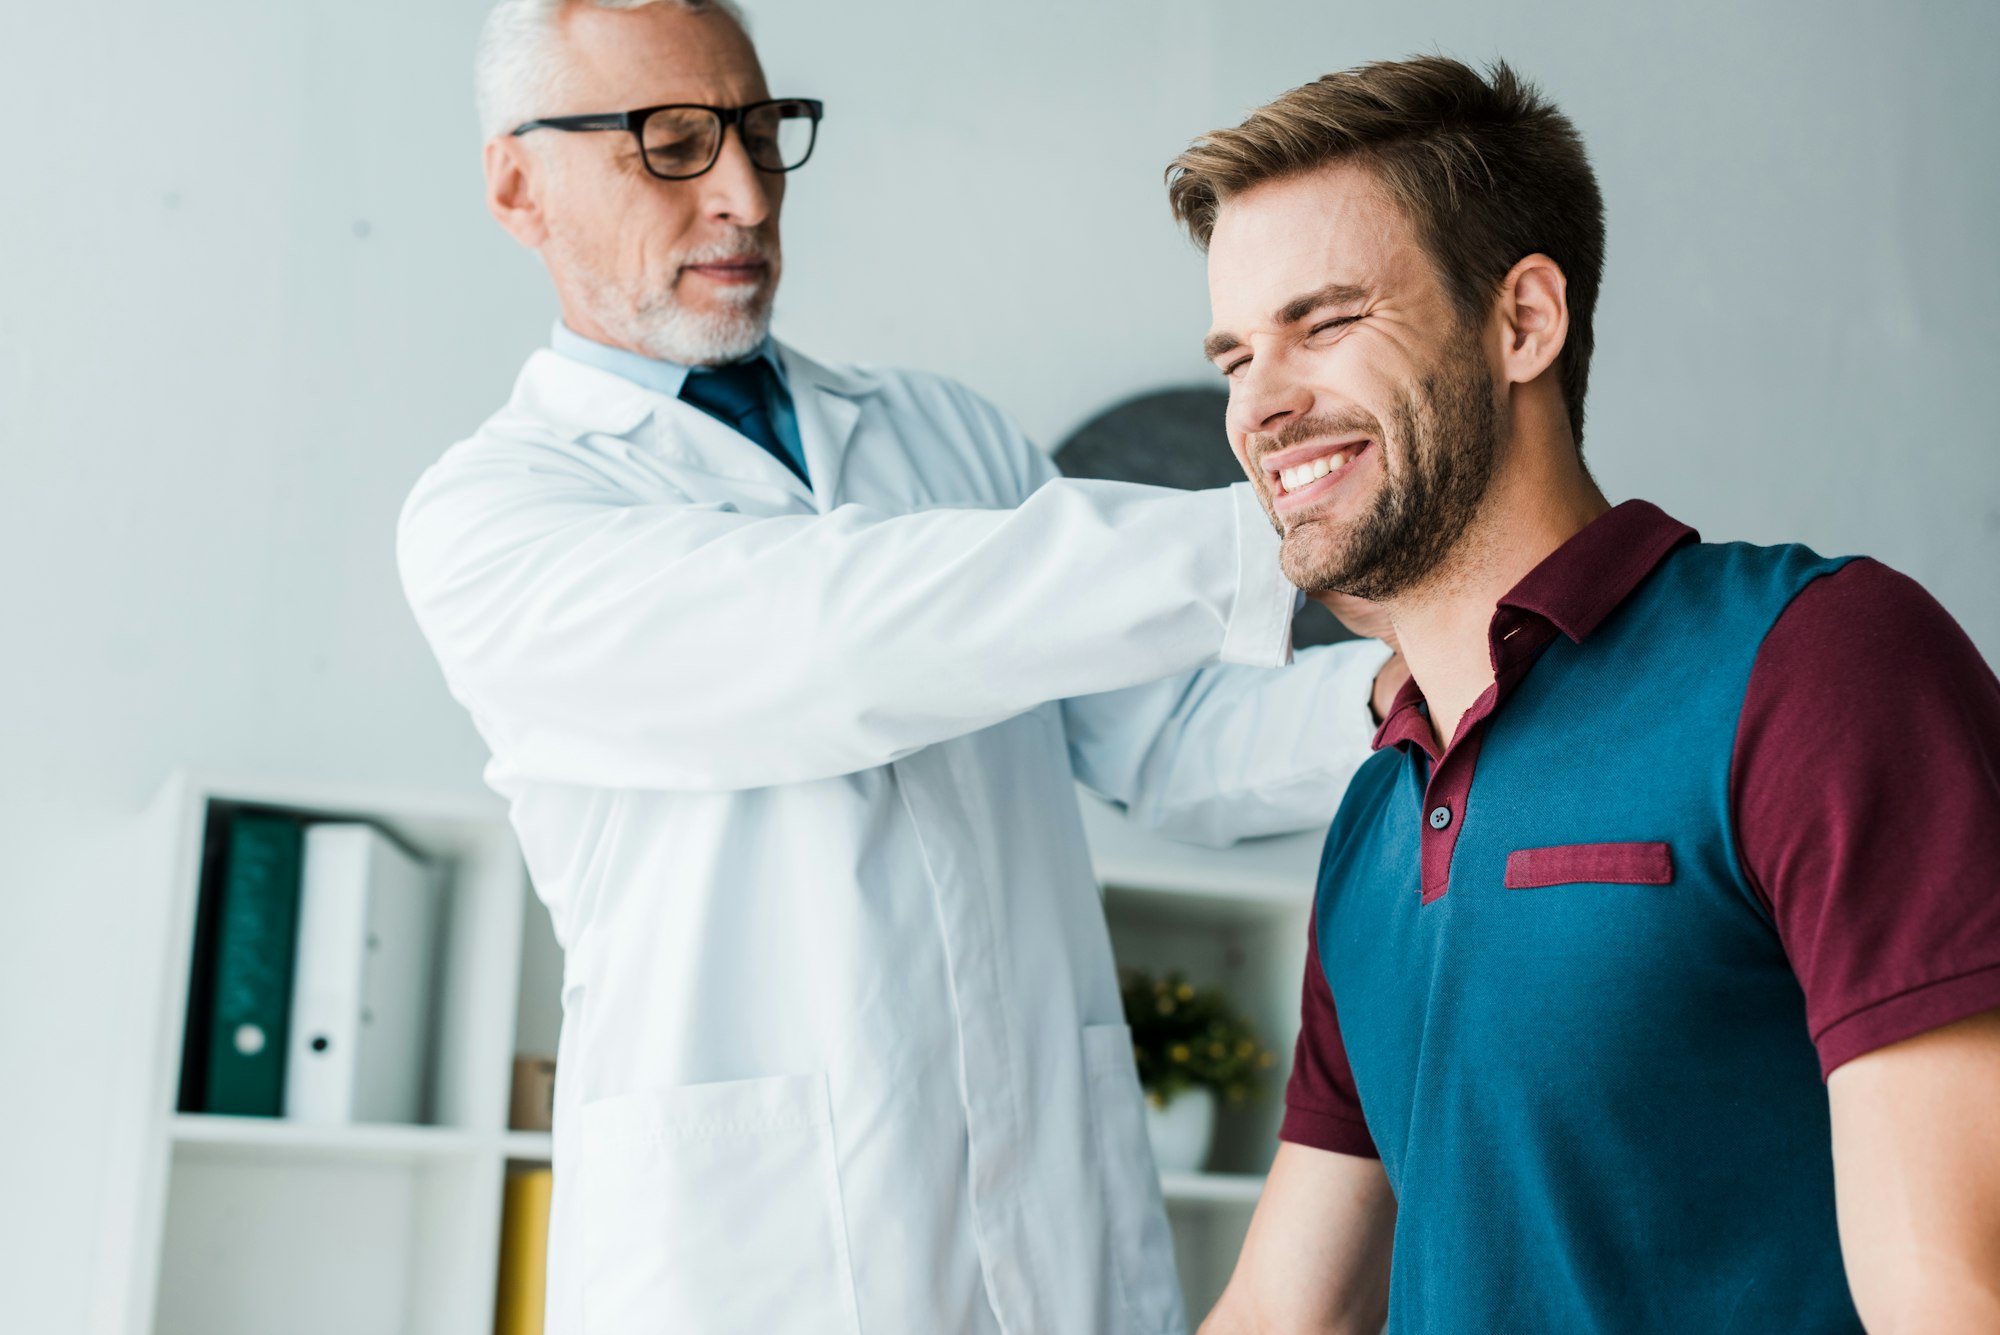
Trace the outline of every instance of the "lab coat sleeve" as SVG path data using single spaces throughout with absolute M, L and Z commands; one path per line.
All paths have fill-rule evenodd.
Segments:
M 1374 679 L 1391 652 L 1385 644 L 1369 640 L 1303 649 L 1289 667 L 1274 669 L 1220 665 L 1141 686 L 1067 700 L 1063 708 L 1073 770 L 1084 786 L 1125 807 L 1133 822 L 1185 841 L 1220 846 L 1239 839 L 1311 828 L 1330 822 L 1352 775 L 1369 756 L 1376 726 L 1369 708 Z
M 1355 770 L 1369 757 L 1376 726 L 1370 707 L 1375 678 L 1392 651 L 1371 640 L 1306 649 L 1284 669 L 1221 664 L 1116 691 L 1069 699 L 1062 705 L 1073 771 L 1083 785 L 1124 808 L 1132 822 L 1187 842 L 1221 846 L 1246 838 L 1307 829 L 1329 823 Z M 1055 466 L 997 411 L 975 400 L 964 409 L 968 416 L 983 408 L 993 437 L 1005 441 L 1015 469 L 1032 486 L 1056 475 Z
M 731 790 L 810 780 L 877 766 L 935 742 L 992 725 L 1050 700 L 1120 688 L 1222 661 L 1284 662 L 1293 595 L 1277 568 L 1275 535 L 1248 487 L 1190 493 L 1112 482 L 1049 481 L 1013 509 L 942 509 L 894 516 L 851 505 L 827 513 L 752 517 L 720 504 L 636 502 L 561 450 L 483 449 L 477 439 L 449 453 L 412 492 L 399 528 L 399 563 L 407 596 L 454 693 L 473 715 L 502 772 L 541 780 L 614 787 Z

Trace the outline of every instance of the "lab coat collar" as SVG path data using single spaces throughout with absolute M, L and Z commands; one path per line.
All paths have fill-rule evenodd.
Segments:
M 780 343 L 779 350 L 785 366 L 814 499 L 821 510 L 831 509 L 845 454 L 861 413 L 859 400 L 877 389 L 878 383 L 871 375 L 852 368 L 838 369 L 824 366 Z M 793 478 L 802 492 L 806 487 Z
M 649 418 L 656 417 L 676 446 L 699 453 L 718 473 L 787 487 L 803 498 L 813 499 L 802 482 L 763 449 L 695 408 L 606 370 L 543 349 L 531 354 L 516 383 L 512 407 L 572 439 L 591 434 L 631 437 Z M 860 400 L 880 388 L 878 379 L 863 370 L 825 366 L 783 343 L 777 345 L 797 416 L 809 474 L 821 505 L 828 502 L 860 414 Z
M 532 353 L 517 379 L 510 408 L 549 427 L 568 440 L 592 434 L 627 436 L 649 417 L 663 397 L 611 372 L 574 360 L 545 348 Z

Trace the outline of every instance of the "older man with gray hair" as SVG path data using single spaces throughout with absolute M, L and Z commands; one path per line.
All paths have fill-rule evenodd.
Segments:
M 821 364 L 768 337 L 787 173 L 808 162 L 824 112 L 810 97 L 772 97 L 736 10 L 695 0 L 506 0 L 491 12 L 478 64 L 490 212 L 546 264 L 562 311 L 549 348 L 532 354 L 507 405 L 425 474 L 408 502 L 398 538 L 405 589 L 449 683 L 492 749 L 490 767 L 565 952 L 548 1329 L 563 1335 L 657 1332 L 999 1332 L 1065 1335 L 1178 1332 L 1184 1320 L 1110 952 L 1072 787 L 1078 779 L 1148 824 L 1212 843 L 1322 823 L 1368 750 L 1372 701 L 1400 685 L 1400 661 L 1372 642 L 1289 654 L 1293 591 L 1278 571 L 1276 535 L 1247 487 L 1197 493 L 1062 479 L 1002 413 L 937 376 Z

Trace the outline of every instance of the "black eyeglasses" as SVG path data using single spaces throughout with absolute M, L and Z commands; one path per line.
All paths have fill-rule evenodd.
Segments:
M 730 108 L 691 104 L 671 104 L 618 113 L 556 117 L 527 121 L 510 132 L 515 137 L 539 128 L 575 132 L 623 130 L 631 133 L 639 144 L 642 162 L 649 173 L 662 180 L 685 180 L 705 174 L 718 161 L 726 128 L 735 125 L 752 164 L 762 172 L 786 173 L 804 164 L 813 150 L 824 104 L 814 99 L 775 99 Z

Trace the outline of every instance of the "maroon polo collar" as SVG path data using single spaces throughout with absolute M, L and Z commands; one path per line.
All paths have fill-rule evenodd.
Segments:
M 1580 643 L 1678 546 L 1700 540 L 1697 532 L 1647 501 L 1630 500 L 1597 517 L 1536 566 L 1499 600 L 1489 628 L 1489 651 L 1497 682 L 1473 713 L 1485 714 L 1509 691 L 1558 632 Z M 1416 744 L 1431 752 L 1434 743 L 1421 689 L 1413 677 L 1403 685 L 1374 739 L 1373 747 Z
M 1648 502 L 1632 499 L 1600 515 L 1529 572 L 1498 604 L 1499 609 L 1513 608 L 1542 616 L 1574 642 L 1582 642 L 1644 580 L 1667 554 L 1684 543 L 1700 540 L 1697 532 Z

